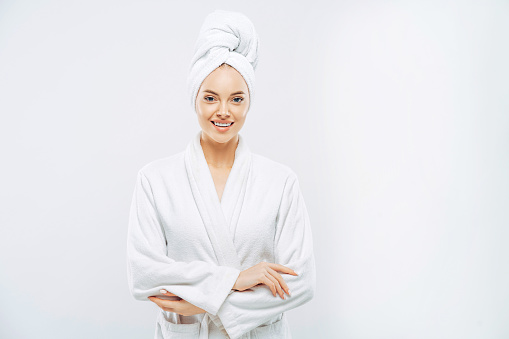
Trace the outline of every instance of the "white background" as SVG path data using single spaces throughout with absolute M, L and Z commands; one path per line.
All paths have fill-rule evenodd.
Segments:
M 297 172 L 312 224 L 317 265 L 317 290 L 314 300 L 288 312 L 294 338 L 388 339 L 509 338 L 509 330 L 509 22 L 509 1 L 260 1 L 245 3 L 237 1 L 0 1 L 0 142 L 2 163 L 0 180 L 0 338 L 153 338 L 157 305 L 134 300 L 128 291 L 125 254 L 128 214 L 137 170 L 150 161 L 181 151 L 200 128 L 184 87 L 195 42 L 205 15 L 218 8 L 244 12 L 253 22 L 261 39 L 257 76 L 257 95 L 241 132 L 252 150 L 289 166 Z

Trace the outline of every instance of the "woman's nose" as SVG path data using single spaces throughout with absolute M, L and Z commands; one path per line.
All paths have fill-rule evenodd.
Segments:
M 228 107 L 222 106 L 218 112 L 218 115 L 224 116 L 228 116 L 229 115 L 228 111 Z

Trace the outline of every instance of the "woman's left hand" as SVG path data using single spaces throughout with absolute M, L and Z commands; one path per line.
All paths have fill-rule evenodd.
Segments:
M 205 313 L 206 311 L 190 303 L 183 299 L 177 300 L 169 300 L 163 299 L 156 297 L 150 296 L 152 297 L 148 297 L 151 301 L 157 304 L 161 309 L 165 311 L 177 313 L 184 316 L 189 316 L 197 314 Z M 161 293 L 167 296 L 176 296 L 176 295 L 165 290 L 161 290 Z

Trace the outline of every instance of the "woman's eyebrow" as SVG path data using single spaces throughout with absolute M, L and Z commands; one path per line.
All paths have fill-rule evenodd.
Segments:
M 205 91 L 204 89 L 204 92 L 207 92 L 211 93 L 215 95 L 220 95 L 215 92 L 211 90 L 206 89 Z M 242 94 L 246 94 L 242 91 L 238 91 L 233 93 L 230 95 Z

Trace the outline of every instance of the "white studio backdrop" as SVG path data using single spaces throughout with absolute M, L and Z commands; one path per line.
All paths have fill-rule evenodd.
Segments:
M 290 166 L 298 175 L 312 224 L 317 265 L 317 291 L 313 301 L 287 313 L 294 338 L 390 339 L 509 338 L 509 81 L 509 3 L 505 1 L 261 1 L 253 2 L 223 1 L 0 1 L 0 145 L 2 154 L 0 204 L 0 338 L 153 338 L 157 305 L 134 300 L 128 292 L 125 251 L 128 214 L 137 170 L 147 162 L 182 151 L 199 127 L 188 100 L 185 83 L 196 37 L 206 15 L 217 8 L 241 11 L 252 20 L 260 37 L 260 60 L 256 73 L 258 94 L 242 130 L 252 151 Z

